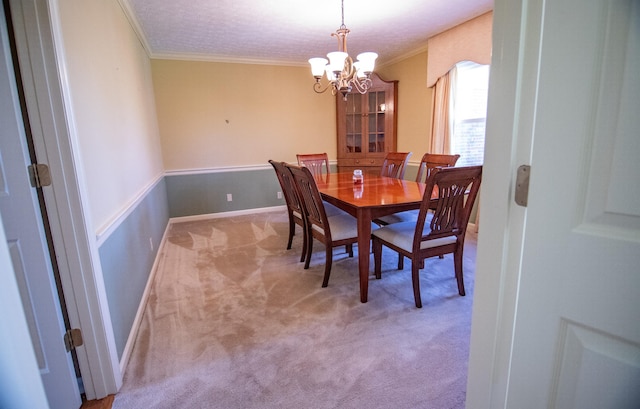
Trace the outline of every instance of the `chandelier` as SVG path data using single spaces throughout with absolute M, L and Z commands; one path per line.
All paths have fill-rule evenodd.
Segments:
M 354 88 L 361 94 L 366 93 L 372 85 L 371 76 L 375 65 L 375 61 L 378 56 L 376 52 L 366 52 L 362 53 L 357 56 L 357 61 L 353 62 L 347 51 L 347 36 L 350 31 L 344 24 L 344 0 L 342 0 L 342 24 L 331 36 L 337 37 L 338 43 L 338 51 L 327 53 L 328 60 L 324 58 L 312 58 L 308 60 L 311 66 L 312 74 L 316 81 L 313 88 L 316 93 L 322 93 L 331 88 L 332 95 L 336 95 L 339 91 L 345 100 L 347 95 Z M 325 74 L 329 82 L 323 85 L 321 81 Z

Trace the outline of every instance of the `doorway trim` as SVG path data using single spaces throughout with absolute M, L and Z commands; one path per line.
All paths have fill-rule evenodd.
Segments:
M 39 163 L 47 163 L 52 177 L 52 185 L 43 189 L 55 249 L 70 322 L 73 328 L 81 328 L 85 344 L 76 350 L 85 391 L 87 399 L 98 399 L 117 392 L 122 384 L 122 374 L 119 366 L 96 240 L 90 220 L 85 210 L 89 208 L 84 183 L 74 124 L 73 113 L 65 108 L 70 106 L 61 31 L 57 0 L 42 1 L 32 0 L 10 0 L 11 16 L 14 26 L 17 50 L 31 125 L 35 150 Z

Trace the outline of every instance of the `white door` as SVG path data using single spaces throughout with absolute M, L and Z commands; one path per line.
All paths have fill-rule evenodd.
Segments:
M 495 346 L 472 344 L 467 407 L 619 409 L 640 407 L 640 2 L 636 0 L 535 0 L 519 3 L 497 0 L 494 24 L 494 59 L 498 75 L 513 78 L 515 107 L 502 106 L 492 114 L 505 114 L 499 121 L 514 117 L 513 127 L 504 131 L 515 133 L 513 157 L 531 165 L 528 207 L 520 208 L 513 204 L 513 191 L 505 217 L 507 227 L 504 253 L 496 249 L 494 261 L 485 260 L 479 247 L 478 283 L 482 273 L 493 274 L 490 267 L 505 268 L 502 276 L 494 281 L 496 301 L 478 300 L 474 308 L 475 340 L 490 339 L 496 329 Z M 482 318 L 491 309 L 496 312 L 495 327 L 481 328 L 475 317 L 486 323 L 495 318 Z M 480 371 L 483 353 L 493 359 L 493 373 Z M 502 216 L 488 211 L 482 214 L 485 228 Z M 493 396 L 486 397 L 477 385 L 492 389 Z M 483 296 L 492 293 L 491 289 L 482 289 Z M 484 197 L 485 210 L 491 199 Z M 477 404 L 485 398 L 488 405 Z
M 0 9 L 0 54 L 2 58 L 0 65 L 0 128 L 0 207 L 9 249 L 25 312 L 33 346 L 50 407 L 54 409 L 75 409 L 80 407 L 81 399 L 70 353 L 66 351 L 63 339 L 65 328 L 48 249 L 36 191 L 30 185 L 27 166 L 30 162 L 12 63 L 3 11 Z M 6 310 L 3 314 L 12 313 Z

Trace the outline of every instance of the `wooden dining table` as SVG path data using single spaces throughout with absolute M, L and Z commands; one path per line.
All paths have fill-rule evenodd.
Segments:
M 366 303 L 368 298 L 371 228 L 372 221 L 380 217 L 398 212 L 420 208 L 421 203 L 426 185 L 418 182 L 398 179 L 371 174 L 365 174 L 362 184 L 354 184 L 352 173 L 332 173 L 315 177 L 316 183 L 323 200 L 343 210 L 357 218 L 358 234 L 358 260 L 361 303 Z

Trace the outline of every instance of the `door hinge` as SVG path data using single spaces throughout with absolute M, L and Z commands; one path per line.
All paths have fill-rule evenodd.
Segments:
M 516 179 L 515 194 L 514 198 L 516 203 L 521 206 L 526 207 L 528 204 L 529 180 L 530 172 L 530 165 L 521 165 L 518 169 Z
M 66 347 L 67 353 L 74 349 L 78 347 L 83 345 L 83 340 L 81 330 L 77 328 L 71 329 L 66 332 L 64 336 L 64 342 Z
M 48 166 L 45 164 L 33 164 L 28 166 L 28 169 L 32 187 L 39 188 L 51 185 L 51 178 Z

